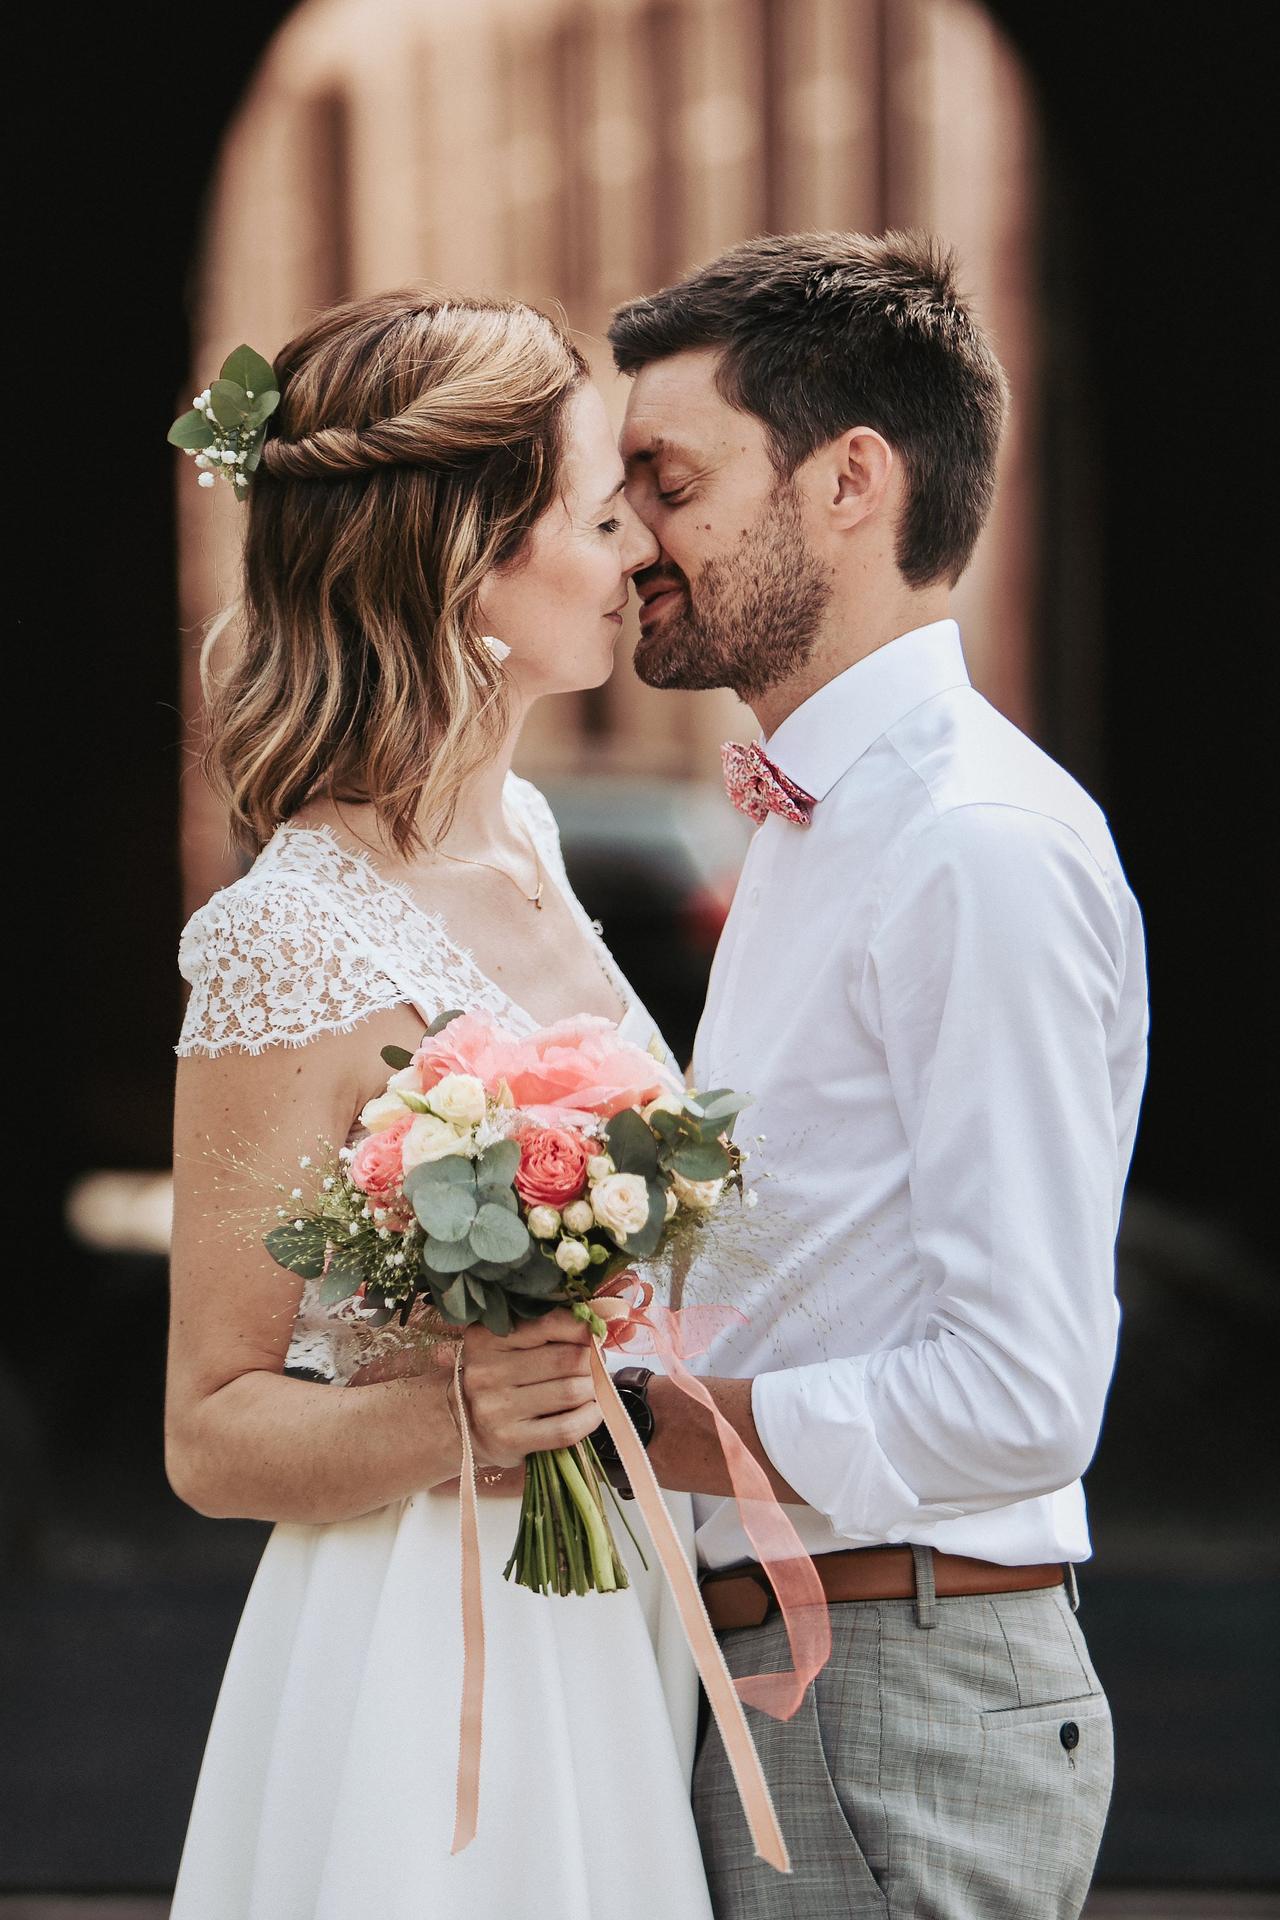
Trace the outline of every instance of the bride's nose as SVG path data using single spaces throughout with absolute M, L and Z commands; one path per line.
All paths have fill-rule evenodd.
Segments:
M 620 501 L 618 511 L 624 522 L 624 536 L 622 546 L 622 560 L 624 575 L 629 578 L 638 571 L 654 564 L 661 552 L 656 539 L 624 497 Z

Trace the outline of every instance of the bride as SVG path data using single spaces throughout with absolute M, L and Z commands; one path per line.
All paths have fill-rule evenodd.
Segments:
M 464 1382 L 480 1468 L 488 1669 L 478 1838 L 451 1858 L 462 1649 L 456 1483 L 461 1453 L 441 1368 L 396 1336 L 326 1310 L 259 1247 L 265 1178 L 293 1189 L 303 1157 L 355 1137 L 362 1105 L 385 1084 L 382 1046 L 414 1047 L 439 1011 L 484 1009 L 522 1032 L 582 1011 L 618 1020 L 644 1046 L 654 1027 L 568 886 L 547 803 L 509 767 L 525 713 L 542 695 L 597 686 L 609 676 L 631 577 L 657 550 L 621 495 L 622 466 L 584 359 L 560 327 L 524 305 L 396 293 L 323 313 L 276 360 L 282 395 L 249 496 L 242 645 L 210 696 L 207 770 L 254 865 L 191 919 L 179 961 L 192 990 L 178 1050 L 172 1310 L 165 1445 L 171 1485 L 198 1512 L 276 1522 L 245 1609 L 208 1740 L 172 1911 L 173 1920 L 543 1920 L 710 1920 L 689 1795 L 697 1687 L 672 1604 L 623 1539 L 634 1586 L 614 1597 L 546 1598 L 504 1582 L 526 1452 L 571 1445 L 599 1424 L 578 1323 L 555 1311 L 506 1341 L 470 1328 Z M 688 1496 L 669 1497 L 688 1541 Z

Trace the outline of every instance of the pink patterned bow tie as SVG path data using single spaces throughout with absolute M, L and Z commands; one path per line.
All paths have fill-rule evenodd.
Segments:
M 774 764 L 757 744 L 744 745 L 729 741 L 721 747 L 725 787 L 734 807 L 759 824 L 773 811 L 797 826 L 810 826 L 815 799 L 794 783 Z

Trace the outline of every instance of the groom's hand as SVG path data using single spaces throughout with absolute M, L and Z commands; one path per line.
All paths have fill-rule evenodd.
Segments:
M 588 1329 L 566 1309 L 557 1308 L 536 1320 L 523 1323 L 511 1335 L 499 1337 L 478 1325 L 464 1333 L 462 1382 L 477 1461 L 484 1466 L 515 1467 L 531 1452 L 572 1446 L 592 1433 L 602 1419 L 591 1380 Z

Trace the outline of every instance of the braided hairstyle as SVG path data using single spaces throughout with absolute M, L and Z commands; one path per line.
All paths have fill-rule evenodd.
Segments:
M 433 840 L 448 829 L 463 785 L 489 760 L 506 733 L 509 717 L 504 678 L 483 639 L 476 595 L 489 571 L 518 562 L 532 529 L 559 493 L 566 402 L 587 375 L 586 361 L 560 325 L 517 301 L 458 298 L 410 290 L 350 302 L 322 313 L 284 348 L 275 363 L 282 393 L 249 498 L 239 645 L 225 675 L 216 679 L 206 662 L 206 773 L 227 807 L 234 836 L 252 853 L 315 793 L 370 804 L 401 854 L 421 845 L 420 820 Z

